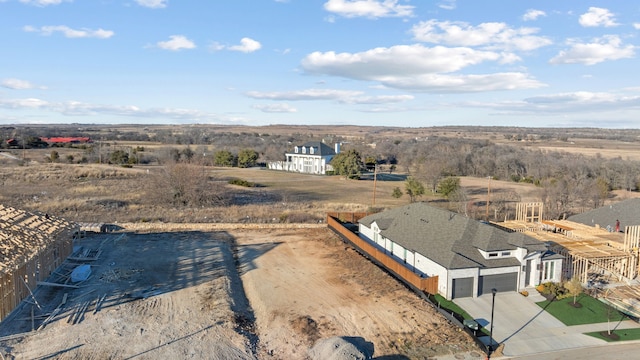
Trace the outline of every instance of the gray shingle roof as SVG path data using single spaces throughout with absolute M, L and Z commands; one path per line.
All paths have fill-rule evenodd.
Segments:
M 362 218 L 359 222 L 368 227 L 375 222 L 380 229 L 381 235 L 408 249 L 419 253 L 449 269 L 477 267 L 484 268 L 489 268 L 521 265 L 516 258 L 502 258 L 487 260 L 480 253 L 478 249 L 489 252 L 498 251 L 512 251 L 519 247 L 526 248 L 531 251 L 545 251 L 544 243 L 520 233 L 508 232 L 498 227 L 476 221 L 452 212 L 434 207 L 424 203 L 413 203 L 405 206 Z
M 308 153 L 307 151 L 307 155 L 325 156 L 332 155 L 336 155 L 334 149 L 324 143 L 317 141 L 315 142 L 308 142 L 303 145 L 299 146 L 300 147 L 312 148 L 313 147 L 315 149 L 313 154 Z M 293 154 L 293 149 L 292 152 Z
M 620 231 L 624 231 L 625 226 L 640 225 L 640 198 L 636 198 L 625 200 L 620 202 L 595 209 L 581 214 L 570 216 L 567 220 L 591 226 L 600 225 L 600 227 L 605 228 L 610 225 L 612 229 L 615 229 L 616 220 L 620 220 Z

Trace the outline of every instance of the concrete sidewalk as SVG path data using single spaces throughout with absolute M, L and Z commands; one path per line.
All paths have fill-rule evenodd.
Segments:
M 493 335 L 494 343 L 505 344 L 503 354 L 509 357 L 527 355 L 543 352 L 602 345 L 606 343 L 605 341 L 583 334 L 587 332 L 607 330 L 609 325 L 613 329 L 640 328 L 640 324 L 630 320 L 618 323 L 605 323 L 571 326 L 566 326 L 535 303 L 545 299 L 533 289 L 527 298 L 516 292 L 498 293 L 495 298 Z M 492 295 L 486 295 L 476 298 L 465 298 L 453 300 L 487 329 L 490 329 L 490 325 L 492 302 Z M 484 342 L 488 344 L 489 340 L 486 336 Z

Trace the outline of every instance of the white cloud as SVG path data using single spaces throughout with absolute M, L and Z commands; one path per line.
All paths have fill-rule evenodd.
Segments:
M 617 98 L 611 93 L 600 92 L 598 93 L 582 91 L 572 92 L 554 94 L 537 96 L 525 99 L 526 102 L 533 104 L 555 104 L 560 103 L 564 104 L 571 103 L 578 103 L 582 104 L 589 103 L 602 103 L 611 102 Z
M 389 87 L 410 91 L 434 93 L 464 93 L 507 90 L 526 89 L 530 89 L 544 87 L 545 85 L 523 73 L 513 72 L 506 73 L 481 74 L 471 75 L 457 75 L 427 74 L 411 77 L 391 77 L 380 81 L 384 84 Z
M 507 110 L 516 113 L 543 114 L 582 113 L 587 113 L 613 111 L 622 111 L 626 109 L 637 109 L 640 105 L 640 96 L 634 94 L 599 92 L 578 91 L 576 92 L 570 92 L 544 95 L 527 98 L 520 101 L 508 103 L 495 104 L 494 108 L 503 110 Z
M 172 122 L 187 123 L 197 123 L 201 122 L 220 123 L 230 123 L 243 122 L 245 119 L 224 116 L 192 109 L 168 108 L 156 108 L 142 109 L 136 106 L 132 105 L 121 106 L 115 105 L 93 104 L 76 101 L 56 102 L 50 102 L 45 100 L 33 98 L 25 99 L 0 99 L 0 108 L 15 110 L 36 110 L 53 112 L 68 116 L 112 116 L 130 118 L 148 118 L 155 122 L 159 119 L 166 119 Z
M 237 51 L 247 53 L 255 52 L 261 48 L 261 44 L 259 42 L 249 38 L 246 37 L 241 39 L 241 44 L 239 45 L 231 46 L 227 49 L 234 51 Z
M 48 102 L 43 100 L 32 98 L 28 98 L 24 99 L 0 99 L 0 108 L 15 109 L 39 109 L 48 107 L 51 104 Z
M 41 7 L 51 5 L 58 5 L 65 1 L 70 2 L 73 0 L 20 0 L 20 2 L 25 4 L 39 6 Z
M 564 50 L 550 60 L 550 64 L 576 64 L 593 65 L 602 62 L 612 60 L 617 60 L 625 58 L 632 58 L 635 54 L 635 47 L 632 45 L 623 45 L 621 39 L 616 35 L 609 35 L 599 38 L 593 39 L 591 43 L 568 43 L 571 47 L 567 50 Z
M 219 51 L 223 50 L 236 51 L 247 53 L 251 53 L 261 49 L 262 46 L 260 42 L 257 41 L 250 38 L 244 37 L 246 38 L 242 38 L 239 45 L 227 46 L 221 44 L 217 42 L 212 42 L 208 48 L 212 51 Z
M 302 66 L 307 72 L 325 74 L 363 80 L 380 80 L 388 77 L 403 76 L 411 76 L 429 73 L 455 72 L 471 65 L 475 65 L 487 61 L 500 61 L 504 56 L 495 52 L 481 51 L 463 47 L 448 48 L 443 46 L 427 47 L 417 44 L 415 45 L 400 45 L 387 48 L 377 48 L 358 53 L 315 52 L 308 55 L 302 60 Z
M 393 95 L 365 96 L 362 91 L 356 91 L 329 89 L 308 89 L 303 90 L 284 92 L 264 92 L 252 91 L 245 94 L 249 97 L 256 99 L 282 101 L 313 101 L 330 100 L 345 104 L 383 104 L 404 102 L 415 99 L 413 95 Z
M 391 17 L 408 17 L 413 15 L 414 6 L 404 5 L 399 5 L 397 0 L 328 0 L 324 5 L 324 9 L 329 12 L 337 14 L 347 18 L 362 17 L 372 18 Z
M 338 100 L 346 98 L 350 98 L 362 95 L 362 91 L 331 90 L 333 89 L 308 89 L 306 90 L 283 92 L 264 92 L 252 91 L 245 93 L 248 97 L 256 99 L 262 99 L 283 101 L 324 100 Z
M 450 48 L 439 46 L 430 48 L 419 45 L 402 45 L 389 48 L 378 48 L 359 53 L 315 52 L 306 56 L 302 61 L 302 68 L 309 72 L 366 81 L 375 81 L 387 87 L 419 92 L 441 92 L 446 93 L 522 89 L 546 86 L 524 73 L 515 72 L 469 75 L 444 74 L 460 71 L 466 67 L 488 61 L 504 62 L 512 59 L 509 55 L 493 52 L 476 50 L 463 47 Z
M 398 103 L 413 100 L 415 96 L 411 95 L 382 95 L 380 96 L 359 96 L 351 98 L 342 99 L 341 102 L 351 104 L 381 104 Z
M 633 25 L 634 29 L 639 30 L 640 30 L 640 23 L 633 23 Z
M 490 49 L 512 49 L 528 51 L 552 44 L 548 38 L 534 35 L 540 30 L 536 28 L 522 28 L 516 29 L 510 28 L 506 23 L 482 23 L 477 26 L 473 26 L 465 22 L 455 22 L 447 21 L 430 20 L 417 23 L 411 30 L 415 39 L 419 41 L 440 44 L 444 44 L 456 46 L 480 46 Z
M 41 89 L 45 89 L 47 87 L 37 87 L 28 81 L 12 78 L 8 79 L 4 79 L 0 84 L 0 86 L 11 89 L 16 90 L 24 90 L 37 88 Z
M 115 34 L 113 31 L 101 29 L 95 30 L 88 29 L 84 28 L 80 29 L 73 29 L 63 25 L 59 25 L 57 26 L 43 26 L 39 28 L 31 26 L 26 26 L 22 29 L 27 32 L 37 32 L 44 36 L 51 36 L 53 33 L 58 32 L 62 33 L 65 37 L 70 38 L 95 38 L 106 39 L 111 37 Z
M 217 42 L 213 42 L 207 47 L 212 51 L 220 51 L 226 48 L 225 47 L 225 46 Z
M 498 115 L 512 118 L 517 117 L 521 125 L 525 123 L 527 115 L 532 120 L 531 124 L 526 126 L 539 126 L 542 117 L 554 117 L 553 121 L 547 121 L 547 126 L 566 127 L 598 127 L 635 128 L 637 123 L 637 111 L 640 106 L 640 97 L 637 91 L 628 93 L 623 89 L 621 91 L 611 92 L 596 92 L 580 91 L 542 95 L 518 100 L 509 100 L 494 102 L 467 101 L 456 103 L 440 104 L 450 108 L 474 108 L 491 110 L 491 115 Z
M 457 7 L 456 2 L 456 0 L 443 0 L 438 4 L 438 8 L 439 7 L 446 10 L 453 10 Z
M 164 8 L 167 6 L 168 0 L 134 0 L 141 6 L 151 8 Z
M 536 20 L 540 17 L 542 16 L 546 16 L 546 14 L 544 11 L 540 10 L 533 9 L 529 9 L 523 16 L 522 19 L 525 21 L 532 21 Z
M 285 103 L 280 103 L 276 104 L 265 104 L 255 105 L 252 107 L 263 112 L 268 113 L 293 113 L 297 112 L 297 109 Z
M 595 7 L 590 7 L 587 13 L 582 14 L 579 19 L 579 23 L 585 27 L 598 27 L 602 26 L 607 27 L 611 27 L 620 25 L 616 23 L 614 16 L 608 9 Z
M 184 36 L 180 35 L 171 35 L 170 40 L 166 41 L 162 41 L 157 43 L 157 47 L 166 50 L 177 51 L 185 49 L 192 49 L 196 48 L 195 43 Z

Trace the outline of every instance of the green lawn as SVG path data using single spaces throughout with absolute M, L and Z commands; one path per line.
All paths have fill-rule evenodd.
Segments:
M 612 339 L 606 336 L 602 336 L 600 332 L 596 332 L 586 333 L 586 335 L 592 336 L 597 338 L 602 339 L 608 342 L 617 341 L 621 341 L 640 340 L 640 329 L 635 328 L 633 329 L 628 329 L 614 330 L 611 332 L 619 337 L 616 339 Z M 612 324 L 612 327 L 616 325 Z
M 568 326 L 586 324 L 608 322 L 606 321 L 617 322 L 626 318 L 625 315 L 598 300 L 591 297 L 585 294 L 582 294 L 577 297 L 577 303 L 581 303 L 582 307 L 577 308 L 571 305 L 573 302 L 573 297 L 571 297 L 559 300 L 538 302 L 537 304 L 566 325 Z
M 459 315 L 465 320 L 476 320 L 463 309 L 453 302 L 445 299 L 445 298 L 438 294 L 433 295 L 433 299 L 437 305 L 441 308 L 446 310 L 450 313 L 452 312 Z M 479 331 L 485 334 L 485 335 L 489 335 L 489 329 L 481 327 Z
M 462 316 L 465 320 L 472 319 L 473 319 L 468 313 L 453 302 L 445 299 L 445 298 L 438 294 L 434 295 L 434 297 L 437 305 L 439 303 L 439 307 L 443 309 L 448 310 L 449 313 L 453 312 Z

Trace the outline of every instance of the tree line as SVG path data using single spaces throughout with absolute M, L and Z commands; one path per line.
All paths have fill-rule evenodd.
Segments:
M 591 138 L 610 139 L 639 142 L 640 130 L 610 129 L 535 129 L 511 127 L 478 128 L 470 127 L 444 127 L 451 136 L 407 137 L 414 130 L 397 128 L 397 136 L 382 136 L 373 131 L 354 138 L 327 133 L 266 133 L 260 128 L 247 128 L 255 131 L 227 131 L 225 127 L 189 126 L 122 129 L 116 126 L 87 126 L 81 129 L 77 126 L 68 125 L 59 127 L 7 126 L 0 128 L 0 148 L 7 148 L 9 138 L 24 142 L 17 146 L 39 148 L 48 146 L 38 136 L 88 136 L 96 141 L 92 144 L 82 145 L 83 156 L 74 158 L 67 156 L 61 159 L 56 153 L 51 153 L 51 161 L 99 162 L 118 164 L 166 164 L 175 163 L 247 167 L 284 159 L 284 154 L 294 146 L 309 141 L 323 141 L 329 144 L 343 143 L 343 152 L 334 158 L 332 164 L 337 174 L 357 179 L 362 172 L 378 167 L 391 171 L 400 171 L 408 176 L 407 183 L 390 196 L 407 195 L 414 202 L 426 192 L 437 193 L 461 203 L 466 195 L 455 186 L 457 177 L 469 176 L 535 184 L 540 190 L 540 198 L 547 206 L 546 213 L 553 217 L 558 217 L 576 210 L 581 211 L 602 206 L 613 190 L 637 191 L 640 187 L 640 162 L 620 157 L 608 158 L 557 151 L 544 151 L 523 145 L 521 140 L 567 141 L 572 138 Z M 467 133 L 481 130 L 495 133 L 495 141 L 500 136 L 514 140 L 514 145 L 463 137 Z M 125 141 L 155 142 L 164 144 L 152 151 L 144 147 L 117 145 Z M 510 198 L 518 197 L 509 193 Z

